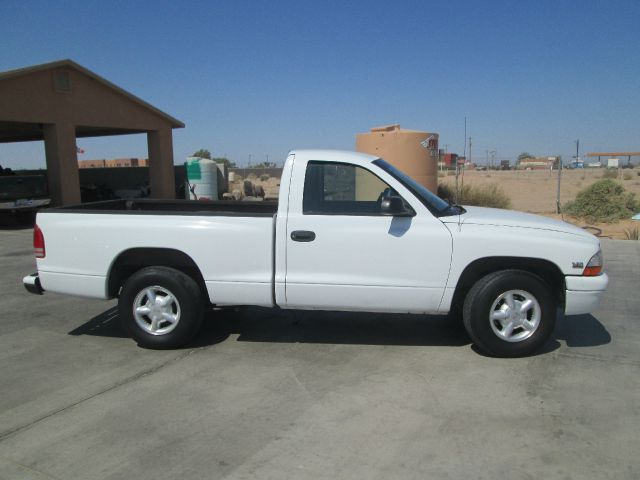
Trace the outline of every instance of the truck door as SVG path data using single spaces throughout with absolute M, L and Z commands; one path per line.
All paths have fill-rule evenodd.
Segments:
M 409 312 L 436 312 L 442 297 L 450 266 L 452 242 L 448 229 L 399 183 L 384 172 L 371 166 L 321 161 L 302 161 L 296 158 L 291 185 L 304 185 L 304 189 L 290 188 L 286 233 L 286 273 L 285 282 L 286 306 L 292 308 Z M 416 216 L 396 217 L 382 215 L 380 207 L 381 199 L 388 194 L 400 195 L 415 212 Z

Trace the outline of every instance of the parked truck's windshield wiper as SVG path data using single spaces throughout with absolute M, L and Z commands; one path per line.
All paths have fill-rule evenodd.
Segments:
M 451 202 L 451 200 L 447 199 L 446 200 L 449 205 L 449 209 L 457 209 L 457 212 L 454 214 L 461 214 L 466 213 L 466 209 L 463 206 L 456 203 Z
M 455 214 L 462 214 L 466 213 L 466 209 L 461 205 L 457 204 L 451 204 L 451 208 L 457 209 L 457 213 Z

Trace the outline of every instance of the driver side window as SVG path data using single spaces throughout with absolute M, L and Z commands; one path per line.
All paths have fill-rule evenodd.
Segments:
M 330 162 L 312 161 L 307 164 L 303 196 L 303 214 L 314 215 L 380 215 L 380 205 L 383 197 L 398 194 L 391 187 L 371 172 L 361 167 L 355 165 Z

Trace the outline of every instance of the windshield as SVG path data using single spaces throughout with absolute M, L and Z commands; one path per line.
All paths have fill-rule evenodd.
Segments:
M 409 190 L 436 216 L 443 216 L 459 214 L 460 212 L 451 208 L 452 206 L 446 201 L 434 194 L 425 187 L 398 169 L 382 159 L 378 159 L 372 162 L 391 175 L 405 186 Z

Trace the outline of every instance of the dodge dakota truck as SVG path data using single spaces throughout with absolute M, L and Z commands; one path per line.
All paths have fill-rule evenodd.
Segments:
M 515 211 L 451 205 L 381 158 L 353 152 L 317 150 L 291 151 L 284 165 L 278 202 L 251 202 L 164 200 L 116 200 L 49 209 L 38 213 L 33 237 L 38 273 L 24 277 L 25 288 L 33 293 L 51 292 L 103 299 L 118 298 L 120 320 L 140 346 L 151 348 L 175 348 L 189 342 L 197 333 L 206 308 L 251 305 L 286 309 L 445 314 L 462 319 L 472 341 L 487 354 L 504 357 L 529 355 L 550 337 L 559 311 L 567 315 L 588 313 L 598 306 L 608 284 L 598 239 L 584 230 L 563 222 Z

